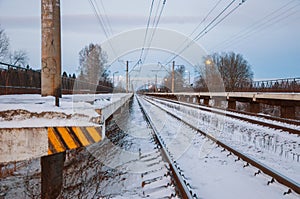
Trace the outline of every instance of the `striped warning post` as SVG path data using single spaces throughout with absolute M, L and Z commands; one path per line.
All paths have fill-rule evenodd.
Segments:
M 65 151 L 66 150 L 73 149 L 90 145 L 91 144 L 101 141 L 102 137 L 101 136 L 101 127 L 48 127 L 48 155 Z

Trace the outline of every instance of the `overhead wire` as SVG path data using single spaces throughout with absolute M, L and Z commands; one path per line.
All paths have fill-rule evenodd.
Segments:
M 160 6 L 159 5 L 161 4 L 161 0 L 159 0 L 157 4 L 155 13 L 154 18 L 152 23 L 152 27 L 154 27 L 156 19 L 158 14 L 159 8 Z
M 92 0 L 89 0 L 89 2 L 91 6 L 98 21 L 107 39 L 109 38 L 109 36 L 105 27 L 105 25 L 102 17 L 99 13 L 99 11 L 97 7 L 93 2 Z
M 148 18 L 146 30 L 144 37 L 143 47 L 142 48 L 139 59 L 136 64 L 132 67 L 131 71 L 133 71 L 139 64 L 143 64 L 145 61 L 149 52 L 150 47 L 153 39 L 161 17 L 163 11 L 166 3 L 166 0 L 163 0 L 163 2 L 159 15 L 157 15 L 161 1 L 161 0 L 158 2 L 154 18 L 152 22 L 152 33 L 150 37 L 149 43 L 148 43 L 147 47 L 146 47 L 148 32 L 149 34 L 149 30 L 151 19 L 152 14 L 154 6 L 154 0 L 151 3 L 149 16 Z M 144 56 L 142 55 L 145 54 Z
M 217 20 L 231 7 L 236 0 L 232 0 L 215 18 L 198 33 L 182 50 L 171 58 L 166 64 L 166 65 L 170 63 L 179 56 L 188 48 L 189 48 L 192 43 L 198 40 L 202 37 L 203 34 L 206 34 L 214 28 L 223 21 L 231 14 L 240 6 L 245 2 L 246 2 L 246 0 L 242 0 L 238 5 L 231 10 L 224 16 L 218 21 Z
M 106 23 L 108 27 L 110 34 L 113 35 L 113 32 L 111 24 L 106 11 L 104 4 L 102 0 L 99 0 L 102 8 L 103 10 L 104 15 Z M 96 2 L 97 4 L 97 1 Z
M 218 25 L 224 20 L 231 14 L 241 6 L 243 2 L 240 2 L 238 5 L 231 10 L 217 22 L 211 27 L 207 29 L 204 33 L 198 36 L 195 40 L 196 41 L 197 41 L 210 31 L 216 27 Z
M 224 47 L 227 48 L 235 44 L 235 45 L 239 43 L 248 38 L 254 34 L 255 34 L 268 28 L 271 26 L 275 25 L 273 24 L 278 24 L 278 22 L 279 22 L 299 12 L 300 11 L 295 11 L 291 13 L 287 13 L 287 15 L 283 16 L 282 16 L 276 20 L 272 22 L 269 24 L 265 24 L 265 26 L 263 26 L 259 29 L 253 31 L 247 35 L 245 35 L 233 43 L 229 44 L 226 46 Z
M 137 66 L 140 64 L 141 60 L 138 60 L 129 72 L 129 75 L 136 67 Z
M 197 40 L 197 38 L 211 26 L 224 12 L 225 14 L 225 11 L 237 0 L 232 0 L 217 16 L 199 33 L 198 34 L 193 40 L 193 41 Z
M 207 19 L 210 15 L 218 6 L 221 2 L 223 0 L 219 0 L 210 10 L 206 15 L 194 29 L 189 35 L 190 36 L 186 37 L 184 41 L 178 46 L 174 52 L 177 52 L 189 39 L 201 26 Z M 166 59 L 169 60 L 169 59 L 170 58 Z M 174 56 L 169 56 L 172 57 Z
M 117 54 L 113 46 L 110 41 L 109 37 L 110 37 L 105 25 L 104 20 L 101 14 L 100 15 L 100 11 L 95 2 L 95 5 L 92 0 L 88 0 L 92 8 L 97 19 L 99 24 L 100 24 L 101 28 L 103 31 L 105 36 L 112 51 L 116 56 Z
M 152 27 L 153 28 L 149 43 L 143 60 L 142 63 L 145 61 L 149 52 L 149 50 L 153 40 L 155 34 L 159 23 L 164 9 L 166 2 L 166 0 L 164 0 L 162 6 L 160 10 L 160 12 L 158 16 L 156 21 L 155 21 L 156 17 L 156 15 L 153 21 L 153 25 L 155 23 L 155 25 L 156 26 Z
M 213 49 L 216 49 L 222 47 L 228 47 L 238 43 L 249 37 L 254 34 L 263 30 L 279 22 L 296 13 L 297 13 L 297 11 L 291 12 L 293 13 L 287 13 L 290 11 L 300 5 L 300 3 L 296 4 L 291 7 L 287 7 L 292 3 L 296 1 L 297 0 L 292 0 L 277 9 L 276 9 L 270 13 L 264 16 L 252 24 L 228 39 L 227 39 L 213 47 Z M 280 13 L 277 15 L 275 14 Z
M 150 7 L 150 11 L 147 22 L 146 31 L 144 36 L 143 47 L 142 47 L 140 55 L 139 60 L 141 60 L 144 50 L 145 46 L 148 33 L 150 22 L 153 8 L 154 0 L 152 0 Z

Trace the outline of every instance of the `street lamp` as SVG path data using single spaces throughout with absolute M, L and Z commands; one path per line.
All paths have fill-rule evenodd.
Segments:
M 209 58 L 205 60 L 205 64 L 207 65 L 211 65 L 212 64 L 212 60 Z
M 115 86 L 114 83 L 114 75 L 120 72 L 118 71 L 117 71 L 113 73 L 113 86 Z

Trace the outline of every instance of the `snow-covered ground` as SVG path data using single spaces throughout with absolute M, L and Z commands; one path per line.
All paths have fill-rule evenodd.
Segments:
M 181 122 L 173 118 L 165 113 L 157 107 L 143 100 L 144 107 L 146 107 L 150 116 L 168 148 L 171 154 L 180 167 L 190 185 L 200 198 L 298 198 L 299 194 L 283 195 L 287 188 L 277 183 L 267 186 L 267 183 L 270 177 L 263 174 L 256 176 L 253 175 L 258 170 L 254 167 L 249 167 L 243 168 L 244 161 L 234 161 L 238 157 L 228 156 L 228 152 L 221 152 L 222 149 L 218 147 L 210 141 L 188 127 Z M 162 106 L 186 121 L 193 124 L 203 131 L 208 132 L 222 141 L 250 156 L 260 161 L 279 172 L 300 183 L 300 162 L 291 156 L 291 152 L 299 154 L 300 139 L 295 135 L 291 135 L 287 133 L 237 120 L 226 117 L 226 115 L 219 115 L 215 113 L 198 110 L 178 105 L 168 106 L 160 104 L 156 100 L 155 105 Z
M 114 115 L 113 119 L 108 122 L 106 127 L 107 131 L 107 137 L 100 142 L 94 144 L 84 148 L 67 151 L 64 165 L 63 176 L 63 186 L 60 198 L 154 198 L 169 198 L 176 193 L 168 168 L 168 163 L 163 160 L 158 147 L 152 138 L 151 130 L 144 118 L 138 104 L 134 101 L 120 112 Z M 17 171 L 2 178 L 0 176 L 0 198 L 40 198 L 41 190 L 41 169 L 40 158 L 19 162 Z M 6 167 L 10 168 L 14 167 L 13 163 L 9 163 Z M 171 198 L 180 198 L 176 196 Z
M 258 121 L 276 125 L 279 126 L 297 130 L 300 130 L 300 126 L 291 124 L 284 123 L 282 122 L 269 119 L 266 118 L 253 116 L 240 113 L 234 112 L 228 110 L 224 110 L 211 107 L 202 106 L 200 105 L 192 104 L 184 102 L 180 102 L 181 105 L 188 105 L 197 108 L 200 106 L 201 106 L 201 109 L 214 112 L 216 113 L 225 114 L 227 115 L 228 114 L 245 118 Z M 163 102 L 164 103 L 168 104 L 172 104 L 171 102 L 163 101 L 165 100 L 155 99 L 155 101 Z M 226 109 L 227 105 L 222 105 L 222 109 Z M 261 113 L 260 113 L 260 115 L 265 115 Z
M 50 96 L 46 97 L 41 97 L 41 95 L 30 94 L 18 95 L 0 95 L 0 128 L 10 128 L 33 127 L 58 126 L 91 126 L 96 125 L 95 121 L 99 114 L 94 110 L 100 109 L 116 101 L 127 94 L 121 93 L 119 94 L 96 94 L 74 95 L 63 95 L 60 101 L 60 107 L 54 106 L 55 98 Z
M 300 182 L 300 140 L 298 135 L 292 134 L 278 130 L 254 124 L 229 117 L 225 113 L 222 115 L 212 112 L 203 111 L 195 108 L 187 107 L 181 104 L 175 104 L 159 100 L 155 100 L 156 104 L 163 107 L 179 116 L 183 120 L 187 121 L 197 127 L 201 130 L 208 133 L 213 134 L 213 136 L 229 145 L 258 160 L 283 174 L 297 182 Z

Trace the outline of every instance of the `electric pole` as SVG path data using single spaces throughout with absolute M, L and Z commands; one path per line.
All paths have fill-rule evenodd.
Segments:
M 172 84 L 171 89 L 172 93 L 174 93 L 175 87 L 175 70 L 174 72 L 175 65 L 175 61 L 173 61 L 172 64 Z
M 157 92 L 157 74 L 155 74 L 155 92 Z
M 128 93 L 128 89 L 129 87 L 128 88 L 129 84 L 128 86 L 129 83 L 128 70 L 129 61 L 126 61 L 126 93 Z
M 61 96 L 61 38 L 60 15 L 60 0 L 41 0 L 41 22 L 42 34 L 41 43 L 42 55 L 41 62 L 42 67 L 41 72 L 41 96 L 55 96 L 55 105 L 59 107 L 59 99 Z

